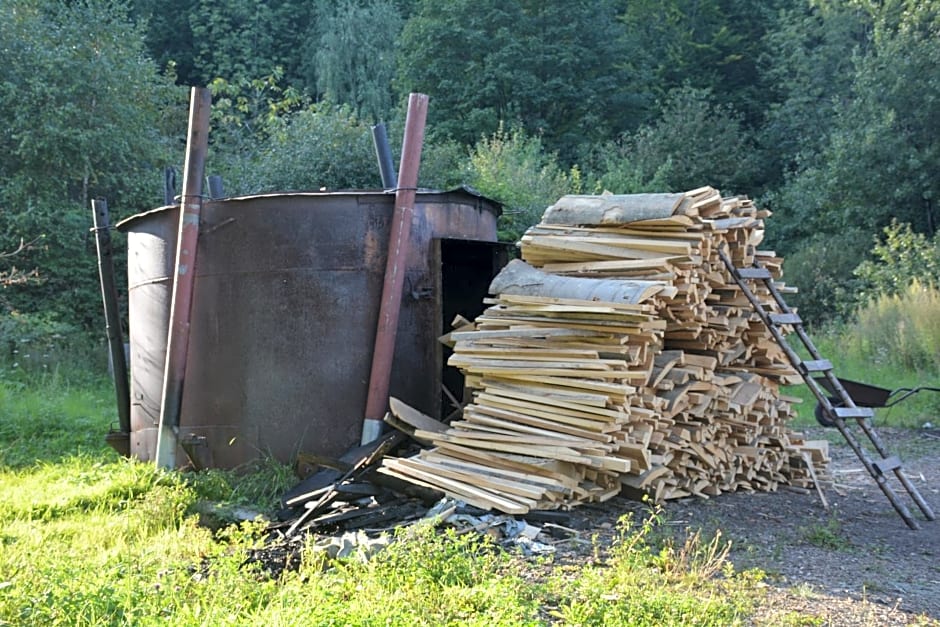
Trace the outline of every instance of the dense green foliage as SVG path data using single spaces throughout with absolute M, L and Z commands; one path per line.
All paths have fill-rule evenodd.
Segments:
M 7 131 L 0 136 L 0 254 L 16 249 L 21 238 L 35 245 L 13 258 L 0 256 L 0 281 L 38 268 L 38 280 L 2 291 L 3 312 L 17 311 L 24 326 L 88 329 L 100 325 L 88 202 L 104 195 L 117 219 L 156 205 L 162 201 L 161 171 L 181 164 L 187 84 L 211 84 L 215 96 L 209 171 L 223 175 L 230 194 L 271 190 L 378 186 L 368 127 L 377 120 L 388 121 L 393 147 L 399 142 L 405 98 L 412 89 L 430 94 L 431 104 L 421 183 L 428 186 L 474 185 L 507 205 L 502 235 L 516 237 L 556 196 L 568 192 L 678 191 L 706 184 L 754 197 L 773 211 L 767 243 L 789 258 L 788 281 L 804 290 L 798 305 L 813 323 L 852 315 L 867 294 L 885 287 L 877 272 L 854 272 L 861 262 L 885 263 L 871 252 L 872 240 L 895 220 L 930 240 L 936 232 L 940 174 L 940 3 L 936 0 L 826 0 L 667 0 L 540 1 L 394 0 L 299 1 L 11 0 L 0 5 L 0 116 Z M 929 260 L 924 268 L 936 268 L 935 249 L 926 250 Z
M 2 298 L 8 305 L 32 314 L 43 312 L 71 326 L 89 326 L 100 310 L 91 229 L 90 199 L 107 195 L 114 215 L 128 215 L 158 202 L 160 169 L 167 163 L 181 90 L 159 73 L 143 48 L 143 28 L 134 24 L 118 4 L 41 2 L 13 0 L 0 4 L 0 116 L 5 131 L 0 135 L 0 251 L 14 250 L 21 237 L 35 244 L 15 259 L 20 268 L 40 267 L 40 283 L 5 290 Z

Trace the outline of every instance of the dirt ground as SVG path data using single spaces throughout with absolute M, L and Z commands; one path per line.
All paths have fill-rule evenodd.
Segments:
M 665 504 L 664 517 L 678 537 L 699 529 L 707 536 L 717 529 L 732 542 L 731 560 L 737 569 L 758 568 L 767 573 L 769 601 L 754 620 L 758 624 L 873 625 L 940 625 L 940 521 L 928 522 L 895 478 L 890 483 L 922 528 L 910 530 L 837 431 L 820 429 L 807 432 L 808 439 L 830 439 L 832 481 L 822 486 L 831 509 L 827 512 L 816 492 L 802 493 L 783 489 L 775 493 L 729 494 L 707 500 L 691 499 Z M 935 513 L 940 514 L 940 430 L 877 429 L 887 447 L 902 458 L 907 475 Z M 596 508 L 587 508 L 576 522 L 580 528 L 609 530 L 623 511 L 639 510 L 639 505 L 618 499 Z M 799 614 L 813 622 L 787 622 Z

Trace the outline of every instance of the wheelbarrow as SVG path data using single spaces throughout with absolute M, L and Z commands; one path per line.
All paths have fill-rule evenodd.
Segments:
M 922 391 L 940 392 L 939 387 L 922 386 L 914 388 L 899 388 L 891 390 L 846 379 L 837 378 L 839 382 L 852 400 L 858 407 L 884 408 L 893 406 Z M 826 377 L 813 379 L 831 394 L 829 400 L 833 407 L 841 407 L 843 402 L 838 393 Z M 821 404 L 817 403 L 814 412 L 817 422 L 825 427 L 834 427 L 835 423 L 830 418 Z

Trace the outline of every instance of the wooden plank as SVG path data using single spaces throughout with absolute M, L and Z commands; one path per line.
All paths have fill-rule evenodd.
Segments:
M 529 472 L 521 472 L 509 469 L 490 466 L 470 461 L 466 461 L 458 457 L 452 456 L 445 451 L 439 449 L 430 451 L 420 451 L 419 456 L 424 459 L 446 466 L 461 469 L 469 473 L 480 474 L 513 481 L 518 483 L 532 485 L 547 491 L 551 491 L 566 495 L 572 493 L 572 487 L 562 482 L 551 478 L 533 474 Z
M 486 510 L 497 509 L 509 514 L 524 514 L 530 511 L 529 507 L 514 500 L 459 482 L 395 464 L 395 460 L 387 458 L 379 468 L 379 472 L 450 494 L 476 507 Z
M 625 474 L 620 477 L 620 482 L 624 485 L 640 490 L 646 489 L 657 480 L 671 475 L 672 471 L 669 467 L 663 466 L 657 466 L 638 475 L 629 475 Z
M 614 437 L 608 433 L 598 432 L 574 427 L 516 412 L 509 412 L 483 406 L 474 405 L 465 410 L 464 417 L 466 421 L 493 426 L 504 425 L 515 430 L 534 433 L 550 431 L 605 443 L 610 443 L 614 441 Z
M 490 285 L 490 293 L 505 295 L 528 295 L 585 300 L 592 301 L 596 300 L 613 303 L 622 302 L 638 304 L 667 289 L 663 284 L 647 281 L 630 281 L 564 277 L 539 271 L 523 261 L 516 259 L 507 264 L 493 280 Z
M 389 403 L 390 409 L 392 414 L 401 421 L 417 430 L 418 429 L 425 431 L 442 433 L 448 429 L 447 425 L 428 416 L 408 405 L 396 397 L 389 397 Z
M 662 251 L 596 244 L 589 242 L 569 242 L 562 238 L 540 237 L 522 238 L 523 243 L 528 245 L 523 251 L 523 259 L 531 260 L 533 251 L 540 249 L 551 251 L 575 252 L 587 259 L 601 260 L 612 259 L 660 259 L 665 255 Z M 671 254 L 688 254 L 680 252 Z
M 454 423 L 453 435 L 458 435 L 496 441 L 516 442 L 537 445 L 541 444 L 566 446 L 588 454 L 602 454 L 612 452 L 615 446 L 593 439 L 588 439 L 548 430 L 530 427 L 513 423 L 489 422 L 478 420 L 462 420 Z
M 681 256 L 688 256 L 692 254 L 693 250 L 690 242 L 681 240 L 669 240 L 656 238 L 634 237 L 623 235 L 612 237 L 599 236 L 587 237 L 571 235 L 563 238 L 548 237 L 535 235 L 527 235 L 525 241 L 532 245 L 539 246 L 545 246 L 548 241 L 554 245 L 560 242 L 565 245 L 566 249 L 573 249 L 572 245 L 587 244 L 599 247 L 609 247 L 653 251 L 664 255 Z
M 493 416 L 521 421 L 526 417 L 545 421 L 551 425 L 557 425 L 561 427 L 570 427 L 603 434 L 614 433 L 622 428 L 621 424 L 614 422 L 603 422 L 587 419 L 581 419 L 539 409 L 537 405 L 500 397 L 479 399 L 468 409 Z
M 627 416 L 624 411 L 619 409 L 610 409 L 593 405 L 587 405 L 557 398 L 547 394 L 543 395 L 527 393 L 519 389 L 508 389 L 498 385 L 490 385 L 485 387 L 486 393 L 513 399 L 531 402 L 551 407 L 558 410 L 565 410 L 566 415 L 598 420 L 602 419 L 618 421 L 626 420 Z
M 449 455 L 468 461 L 480 463 L 493 468 L 511 470 L 527 473 L 535 477 L 540 477 L 554 480 L 571 489 L 576 488 L 581 477 L 575 465 L 557 460 L 500 454 L 448 443 L 440 443 L 437 448 Z
M 568 401 L 576 403 L 580 406 L 590 406 L 604 409 L 613 403 L 610 395 L 606 394 L 593 393 L 572 389 L 567 386 L 550 385 L 535 381 L 515 382 L 509 379 L 499 378 L 482 379 L 483 388 L 496 387 L 511 392 L 517 392 L 547 397 L 554 399 Z
M 436 477 L 444 477 L 467 484 L 474 487 L 481 488 L 501 496 L 505 496 L 525 505 L 530 508 L 536 507 L 539 501 L 545 497 L 546 489 L 494 477 L 486 474 L 474 473 L 435 463 L 427 459 L 415 458 L 402 458 L 397 460 L 399 465 L 414 469 L 431 474 Z
M 618 418 L 565 409 L 523 399 L 484 392 L 476 394 L 476 404 L 480 405 L 500 407 L 532 415 L 564 424 L 601 432 L 607 432 L 607 425 L 618 425 L 618 420 L 625 421 L 628 416 L 624 413 Z
M 627 224 L 645 220 L 660 220 L 684 213 L 681 209 L 686 198 L 685 194 L 644 194 L 614 195 L 569 195 L 561 198 L 545 212 L 541 221 L 545 224 L 570 224 L 574 225 L 587 224 Z
M 616 383 L 610 383 L 601 381 L 568 377 L 536 376 L 529 376 L 525 377 L 512 375 L 502 375 L 500 379 L 519 380 L 525 380 L 556 387 L 582 390 L 586 390 L 601 393 L 609 394 L 612 398 L 629 394 L 637 393 L 637 387 Z
M 554 436 L 547 432 L 543 435 L 538 436 L 521 434 L 510 430 L 503 430 L 480 426 L 479 428 L 463 429 L 456 428 L 452 429 L 446 434 L 439 434 L 434 441 L 438 441 L 442 438 L 446 438 L 450 441 L 459 441 L 468 445 L 477 447 L 500 446 L 528 447 L 549 452 L 555 450 L 561 454 L 575 456 L 605 455 L 610 447 L 605 446 L 601 443 L 558 434 Z M 513 451 L 525 454 L 531 454 L 523 450 Z M 536 456 L 546 456 L 543 454 L 530 453 Z
M 565 305 L 589 307 L 597 306 L 599 301 L 584 299 L 531 295 L 520 295 L 509 293 L 500 293 L 498 297 L 500 301 L 510 304 L 522 304 Z M 636 303 L 619 301 L 600 301 L 602 307 L 620 312 L 638 314 L 656 315 L 656 309 L 655 305 L 644 303 Z
M 599 261 L 585 261 L 550 263 L 542 264 L 541 269 L 546 272 L 561 274 L 575 273 L 620 272 L 638 271 L 653 272 L 669 272 L 674 264 L 691 261 L 691 256 L 678 255 L 676 256 L 657 257 L 650 259 L 623 259 Z
M 586 378 L 602 380 L 644 381 L 648 375 L 641 371 L 605 370 L 598 370 L 540 367 L 527 367 L 493 366 L 481 367 L 475 365 L 465 367 L 468 371 L 485 375 L 493 375 L 504 376 L 537 375 L 551 377 L 568 377 L 577 379 Z
M 587 456 L 572 448 L 554 445 L 528 445 L 524 443 L 483 439 L 476 439 L 471 437 L 448 434 L 436 434 L 433 440 L 435 444 L 448 443 L 461 445 L 472 448 L 509 453 L 513 453 L 526 456 L 560 460 L 580 464 L 592 465 L 592 461 Z
M 454 341 L 477 341 L 494 338 L 510 338 L 529 337 L 548 338 L 571 337 L 594 337 L 596 333 L 562 327 L 546 327 L 483 331 L 452 332 L 451 336 Z

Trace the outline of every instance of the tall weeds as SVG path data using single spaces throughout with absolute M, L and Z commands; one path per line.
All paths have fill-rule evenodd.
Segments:
M 896 295 L 881 295 L 859 310 L 857 324 L 847 332 L 850 346 L 854 347 L 860 357 L 878 363 L 883 363 L 910 370 L 936 372 L 940 363 L 940 291 L 937 287 L 923 284 L 915 280 L 907 289 Z

